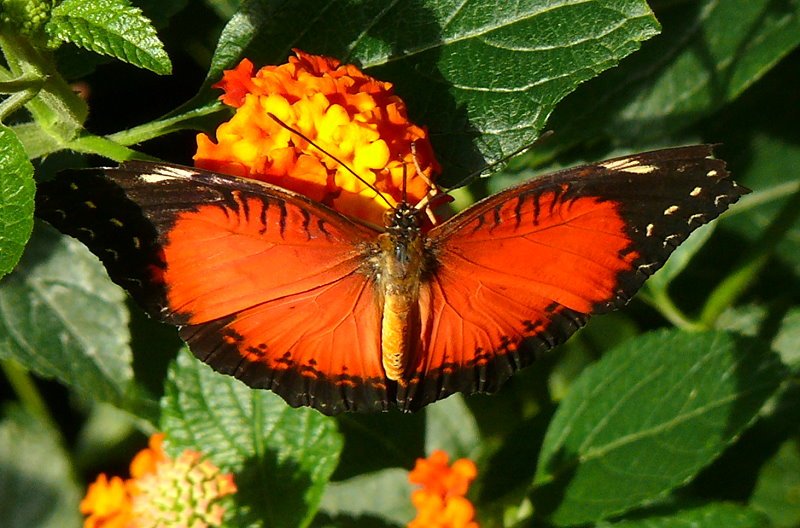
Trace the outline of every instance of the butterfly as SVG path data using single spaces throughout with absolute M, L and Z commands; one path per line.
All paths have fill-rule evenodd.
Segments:
M 515 186 L 486 198 L 424 233 L 421 209 L 404 202 L 388 212 L 384 228 L 365 224 L 299 194 L 265 183 L 178 165 L 131 161 L 118 167 L 71 174 L 39 185 L 36 214 L 63 232 L 79 239 L 103 261 L 111 278 L 125 289 L 151 316 L 178 327 L 180 336 L 199 359 L 255 388 L 271 389 L 293 406 L 311 406 L 324 413 L 387 410 L 392 405 L 409 412 L 454 393 L 494 392 L 517 370 L 531 363 L 537 355 L 565 341 L 592 316 L 622 307 L 693 230 L 717 217 L 748 191 L 729 179 L 724 162 L 713 158 L 710 144 L 657 150 L 563 170 Z

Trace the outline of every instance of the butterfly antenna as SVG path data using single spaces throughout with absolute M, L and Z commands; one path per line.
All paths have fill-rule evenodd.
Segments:
M 484 172 L 504 163 L 521 153 L 531 148 L 554 134 L 553 130 L 548 130 L 541 135 L 532 142 L 521 147 L 509 154 L 469 174 L 452 186 L 447 188 L 448 191 L 459 188 L 467 184 Z
M 418 210 L 425 210 L 426 214 L 430 220 L 432 225 L 436 225 L 438 222 L 433 210 L 439 203 L 452 201 L 452 197 L 442 191 L 442 189 L 429 178 L 421 168 L 417 154 L 416 140 L 411 143 L 412 160 L 414 164 L 417 176 L 421 178 L 428 186 L 428 193 L 414 206 Z M 405 201 L 405 176 L 405 163 L 404 166 L 404 181 L 403 185 L 404 199 Z
M 372 190 L 391 208 L 396 207 L 385 197 L 386 196 L 373 185 L 360 176 L 352 169 L 348 165 L 313 141 L 300 131 L 293 128 L 284 122 L 272 113 L 268 111 L 267 113 L 277 124 L 308 142 L 311 145 L 346 169 L 350 173 L 366 186 Z
M 402 200 L 405 204 L 407 201 L 407 165 L 403 163 L 402 193 Z M 413 141 L 411 145 L 412 154 L 415 154 L 415 149 Z

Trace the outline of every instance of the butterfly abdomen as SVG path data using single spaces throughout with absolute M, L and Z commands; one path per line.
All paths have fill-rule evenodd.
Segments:
M 420 285 L 425 261 L 423 240 L 416 217 L 417 211 L 402 203 L 396 210 L 392 211 L 387 219 L 388 227 L 387 231 L 378 237 L 375 266 L 379 296 L 382 300 L 381 343 L 382 362 L 386 377 L 390 380 L 397 381 L 403 377 L 410 353 L 414 348 L 413 340 L 419 325 L 419 299 Z

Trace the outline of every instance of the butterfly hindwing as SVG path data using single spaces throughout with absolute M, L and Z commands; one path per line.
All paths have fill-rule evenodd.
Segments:
M 430 231 L 428 243 L 437 263 L 423 285 L 420 301 L 422 336 L 411 364 L 411 372 L 397 399 L 404 408 L 414 409 L 454 392 L 492 392 L 517 369 L 532 362 L 536 354 L 558 345 L 583 325 L 590 315 L 605 312 L 624 305 L 650 275 L 662 266 L 670 254 L 693 230 L 721 214 L 746 191 L 727 178 L 724 161 L 711 159 L 712 146 L 703 145 L 655 151 L 560 171 L 495 194 Z
M 77 237 L 103 260 L 112 278 L 124 287 L 157 319 L 181 326 L 181 334 L 196 355 L 220 371 L 239 377 L 250 385 L 274 390 L 293 405 L 311 405 L 325 412 L 386 409 L 388 402 L 380 360 L 380 337 L 371 329 L 378 326 L 379 312 L 368 277 L 359 271 L 364 259 L 364 244 L 376 236 L 376 232 L 304 197 L 258 182 L 185 167 L 130 161 L 118 168 L 95 172 L 81 172 L 40 186 L 37 207 L 38 215 L 66 233 Z

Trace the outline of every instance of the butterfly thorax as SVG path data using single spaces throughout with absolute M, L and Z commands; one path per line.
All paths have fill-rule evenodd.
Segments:
M 419 211 L 403 201 L 394 209 L 386 213 L 386 231 L 379 236 L 372 262 L 378 291 L 382 304 L 381 344 L 383 366 L 387 379 L 398 380 L 402 378 L 412 344 L 410 340 L 418 323 L 418 303 L 420 283 L 424 268 L 424 241 L 420 230 Z

